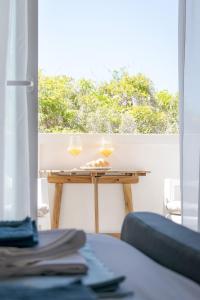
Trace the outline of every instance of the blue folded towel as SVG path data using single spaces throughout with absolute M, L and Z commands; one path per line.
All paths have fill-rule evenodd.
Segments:
M 93 300 L 97 299 L 96 295 L 87 287 L 79 283 L 69 285 L 50 288 L 40 288 L 28 287 L 20 285 L 18 285 L 0 284 L 0 299 L 7 300 L 24 300 L 22 299 L 31 300 L 42 300 L 46 299 L 51 300 Z
M 0 246 L 3 247 L 19 247 L 23 248 L 27 247 L 31 247 L 35 246 L 38 242 L 38 236 L 37 227 L 35 221 L 33 221 L 28 217 L 23 220 L 19 221 L 0 221 Z

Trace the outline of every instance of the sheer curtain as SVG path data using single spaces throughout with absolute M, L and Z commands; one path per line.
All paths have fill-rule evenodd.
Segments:
M 0 219 L 21 219 L 28 215 L 36 218 L 37 193 L 37 1 L 33 0 L 0 0 Z
M 184 225 L 196 230 L 200 230 L 200 147 L 200 0 L 179 0 L 179 69 L 180 111 L 181 161 L 181 179 L 182 201 L 182 221 Z

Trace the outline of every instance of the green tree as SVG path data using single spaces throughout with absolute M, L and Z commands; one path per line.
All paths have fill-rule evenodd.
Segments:
M 100 92 L 103 94 L 109 95 L 113 100 L 118 101 L 118 104 L 126 107 L 136 105 L 155 105 L 154 93 L 154 89 L 153 84 L 150 79 L 141 74 L 131 76 L 126 72 L 120 74 L 121 77 L 116 77 L 116 73 L 114 73 L 114 77 L 111 81 L 106 83 L 100 87 Z
M 95 132 L 104 133 L 106 132 L 113 133 L 174 133 L 178 131 L 178 95 L 172 95 L 167 91 L 155 92 L 153 84 L 151 80 L 142 74 L 134 75 L 129 75 L 123 68 L 119 71 L 114 71 L 110 81 L 98 84 L 85 78 L 77 80 L 67 76 L 46 76 L 40 70 L 39 77 L 39 122 L 41 132 Z
M 153 134 L 165 133 L 167 130 L 167 117 L 165 113 L 163 112 L 158 111 L 154 110 L 149 106 L 134 106 L 132 109 L 131 113 L 135 121 L 136 127 L 136 133 Z
M 69 103 L 68 99 L 72 99 L 76 95 L 73 91 L 73 80 L 66 76 L 44 76 L 41 71 L 39 74 L 39 119 L 40 131 L 45 132 L 58 132 L 69 129 L 73 130 L 77 130 L 78 126 L 73 122 L 76 116 L 77 112 L 69 107 Z
M 167 132 L 170 133 L 177 133 L 178 131 L 178 121 L 179 123 L 178 115 L 179 117 L 178 111 L 179 107 L 178 106 L 178 94 L 172 95 L 166 90 L 164 90 L 157 93 L 156 93 L 155 97 L 159 110 L 165 113 L 167 117 L 166 119 L 167 127 Z

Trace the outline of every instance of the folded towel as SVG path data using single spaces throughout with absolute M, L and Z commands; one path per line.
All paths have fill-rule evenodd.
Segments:
M 0 221 L 0 247 L 21 247 L 19 248 L 31 247 L 35 246 L 38 242 L 38 236 L 37 227 L 35 221 L 33 221 L 28 217 L 21 221 Z
M 60 258 L 64 258 L 69 255 L 73 254 L 81 248 L 85 244 L 86 238 L 86 234 L 81 230 L 69 229 L 71 230 L 60 230 L 44 231 L 39 233 L 39 241 L 38 245 L 32 248 L 10 248 L 4 247 L 0 248 L 0 264 L 1 268 L 0 273 L 0 277 L 3 273 L 1 271 L 3 267 L 21 267 L 28 265 L 46 261 L 51 260 L 55 260 Z M 39 268 L 39 265 L 35 267 Z
M 29 300 L 36 300 L 34 299 L 41 300 L 47 299 L 50 300 L 76 300 L 93 300 L 97 299 L 96 295 L 87 287 L 78 283 L 74 284 L 64 286 L 60 286 L 52 288 L 36 288 L 19 285 L 0 284 L 0 299 L 7 300 L 20 300 L 24 299 Z
M 79 252 L 77 252 L 70 255 L 66 255 L 66 257 L 58 258 L 54 260 L 53 259 L 49 260 L 45 260 L 23 266 L 0 266 L 0 280 L 11 277 L 37 276 L 44 275 L 50 276 L 77 275 L 86 275 L 88 268 L 86 260 L 82 256 Z

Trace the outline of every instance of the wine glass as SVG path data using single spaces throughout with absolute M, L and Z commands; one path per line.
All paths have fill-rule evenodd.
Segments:
M 71 136 L 68 148 L 67 149 L 68 153 L 72 155 L 73 156 L 78 156 L 82 151 L 82 145 L 80 136 L 76 135 L 72 135 L 74 136 Z
M 102 139 L 104 140 L 102 141 L 100 149 L 99 148 L 99 153 L 106 157 L 110 156 L 110 154 L 111 156 L 114 150 L 114 148 L 111 141 L 106 140 Z

